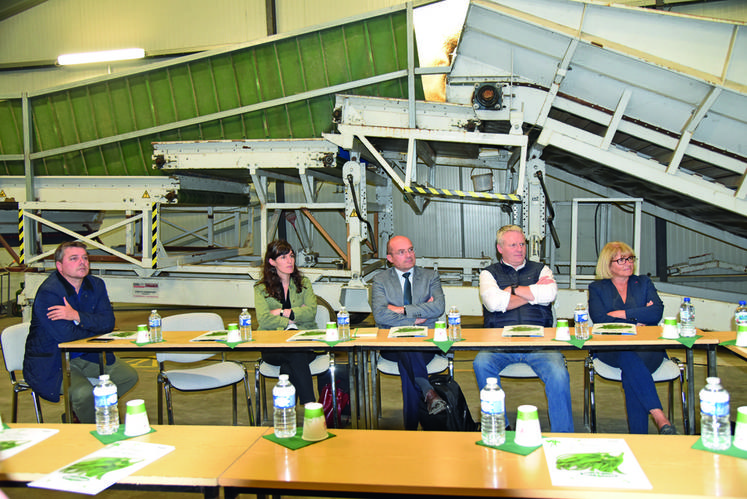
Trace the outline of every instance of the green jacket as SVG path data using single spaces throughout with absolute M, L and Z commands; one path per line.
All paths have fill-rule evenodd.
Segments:
M 289 295 L 295 323 L 299 330 L 317 329 L 317 325 L 315 320 L 317 307 L 317 299 L 314 293 L 310 280 L 303 276 L 301 293 L 297 293 L 295 284 L 291 282 L 289 289 Z M 274 298 L 269 296 L 263 283 L 254 286 L 255 300 L 255 312 L 259 330 L 284 330 L 290 321 L 287 317 L 272 315 L 271 310 L 281 308 L 281 302 Z

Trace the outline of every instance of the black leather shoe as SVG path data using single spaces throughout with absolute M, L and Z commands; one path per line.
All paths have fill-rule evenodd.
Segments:
M 664 424 L 659 430 L 659 434 L 662 435 L 677 435 L 677 432 L 674 426 L 670 424 Z

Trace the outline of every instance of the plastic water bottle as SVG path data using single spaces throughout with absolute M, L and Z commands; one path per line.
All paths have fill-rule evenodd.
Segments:
M 480 393 L 481 409 L 481 435 L 483 443 L 493 446 L 497 446 L 502 445 L 505 441 L 505 394 L 499 386 L 495 377 L 489 377 L 486 384 Z
M 701 441 L 706 448 L 717 450 L 725 450 L 731 446 L 731 435 L 729 394 L 722 386 L 718 377 L 707 377 L 706 386 L 700 391 L 701 427 Z
M 579 303 L 576 307 L 574 312 L 575 332 L 574 332 L 576 339 L 585 340 L 589 338 L 589 322 L 587 305 L 584 303 Z
M 734 318 L 735 326 L 735 330 L 738 330 L 738 327 L 741 325 L 747 326 L 747 302 L 744 300 L 740 300 L 738 306 L 736 309 Z
M 158 342 L 162 341 L 161 324 L 161 318 L 156 309 L 152 310 L 148 320 L 150 342 Z
M 295 388 L 290 382 L 287 374 L 280 374 L 278 382 L 273 389 L 274 419 L 274 432 L 276 437 L 281 438 L 287 438 L 295 436 L 297 431 L 296 418 L 296 392 Z
M 251 315 L 249 313 L 247 308 L 243 308 L 239 316 L 239 327 L 242 341 L 252 341 Z
M 337 314 L 337 327 L 340 340 L 342 341 L 351 340 L 350 323 L 350 316 L 345 307 L 343 305 Z
M 461 316 L 456 306 L 451 306 L 448 315 L 448 325 L 447 332 L 449 341 L 457 341 L 461 339 Z
M 696 335 L 695 324 L 695 317 L 694 308 L 689 297 L 684 297 L 680 309 L 680 336 L 685 337 L 692 337 Z
M 99 381 L 93 388 L 96 430 L 101 435 L 109 435 L 117 432 L 119 428 L 119 418 L 117 402 L 118 401 L 116 385 L 110 381 L 109 375 L 105 374 L 99 376 Z

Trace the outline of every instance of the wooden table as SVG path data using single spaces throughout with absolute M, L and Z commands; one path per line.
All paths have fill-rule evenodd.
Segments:
M 63 395 L 67 417 L 67 421 L 71 421 L 70 386 L 70 352 L 100 352 L 103 360 L 105 352 L 141 352 L 156 353 L 165 351 L 186 353 L 193 352 L 206 352 L 225 353 L 237 351 L 258 351 L 282 348 L 293 351 L 306 350 L 343 351 L 347 353 L 350 366 L 349 373 L 351 392 L 351 418 L 355 427 L 357 423 L 357 412 L 358 400 L 355 396 L 357 389 L 357 379 L 353 351 L 357 343 L 353 341 L 340 343 L 332 347 L 320 341 L 286 341 L 298 331 L 253 331 L 253 341 L 237 345 L 233 350 L 224 343 L 212 341 L 193 342 L 189 341 L 207 331 L 168 331 L 163 333 L 165 342 L 147 344 L 139 347 L 130 340 L 115 339 L 109 342 L 97 342 L 86 339 L 58 344 L 62 357 L 63 379 Z M 334 377 L 332 377 L 334 402 L 336 407 L 336 391 L 334 385 Z M 331 366 L 334 367 L 334 355 L 330 355 Z M 255 399 L 259 396 L 255 392 Z
M 203 493 L 207 497 L 219 497 L 219 475 L 224 471 L 255 442 L 259 439 L 266 429 L 258 427 L 208 426 L 154 426 L 156 432 L 134 438 L 134 440 L 175 446 L 175 450 L 118 482 L 114 487 L 153 490 L 171 490 Z M 105 446 L 90 433 L 96 425 L 72 424 L 11 424 L 11 428 L 48 428 L 59 429 L 58 433 L 0 463 L 0 484 L 17 486 L 35 480 Z
M 694 366 L 693 351 L 675 340 L 661 340 L 661 326 L 642 326 L 637 328 L 637 335 L 594 335 L 584 344 L 583 349 L 599 351 L 606 350 L 665 349 L 684 349 L 686 360 L 688 409 L 690 434 L 695 434 L 694 382 Z M 577 348 L 566 342 L 554 340 L 555 328 L 545 328 L 543 337 L 502 337 L 502 328 L 462 328 L 463 341 L 454 343 L 449 352 L 460 350 L 489 350 L 493 349 L 511 352 L 545 349 L 570 350 Z M 368 381 L 365 377 L 367 373 L 365 352 L 369 352 L 368 361 L 371 365 L 371 375 L 375 377 L 376 363 L 376 352 L 383 350 L 422 350 L 440 352 L 437 346 L 423 338 L 388 338 L 389 330 L 380 329 L 376 337 L 360 339 L 357 343 L 361 353 L 359 362 L 364 368 L 360 370 L 364 376 L 361 382 L 364 386 L 366 406 L 366 416 L 370 415 L 374 428 L 376 423 L 375 410 L 370 410 L 370 401 L 375 394 L 368 392 Z M 698 334 L 703 336 L 696 341 L 695 346 L 708 349 L 708 376 L 716 376 L 716 348 L 719 342 L 728 339 L 719 333 L 704 333 L 698 329 Z M 433 338 L 432 328 L 429 332 L 429 338 Z
M 690 449 L 697 436 L 553 434 L 558 437 L 625 439 L 652 485 L 653 490 L 645 490 L 556 487 L 552 485 L 543 450 L 539 449 L 526 457 L 476 445 L 480 433 L 365 430 L 331 430 L 337 436 L 321 443 L 293 451 L 261 438 L 222 474 L 219 480 L 227 499 L 239 493 L 339 496 L 346 497 L 386 497 L 394 495 L 470 496 L 540 498 L 628 498 L 635 494 L 655 498 L 708 497 L 747 497 L 747 460 Z

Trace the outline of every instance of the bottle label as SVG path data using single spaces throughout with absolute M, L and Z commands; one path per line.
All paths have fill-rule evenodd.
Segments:
M 574 317 L 575 322 L 587 322 L 588 320 L 588 312 L 585 310 L 581 311 L 576 311 Z
M 251 318 L 250 316 L 248 317 L 240 317 L 239 321 L 240 327 L 246 327 L 251 325 Z
M 114 393 L 110 393 L 98 395 L 94 395 L 94 403 L 95 407 L 103 407 L 112 405 L 116 406 L 117 402 L 117 394 L 115 391 Z
M 717 417 L 729 416 L 730 412 L 730 406 L 729 402 L 715 402 L 703 400 L 701 402 L 701 411 L 702 413 L 710 416 Z
M 273 396 L 273 403 L 275 408 L 280 409 L 287 409 L 295 407 L 295 393 L 290 394 L 279 394 Z
M 159 318 L 149 318 L 149 322 L 148 322 L 150 327 L 160 327 L 161 325 L 161 319 Z
M 448 317 L 448 322 L 449 326 L 460 326 L 461 324 L 461 318 L 460 314 L 449 314 Z
M 349 325 L 350 323 L 350 317 L 348 316 L 339 316 L 338 314 L 337 320 L 337 324 L 340 325 Z
M 481 402 L 481 411 L 486 414 L 496 415 L 504 413 L 504 401 L 501 399 L 493 400 L 495 399 L 482 399 Z

